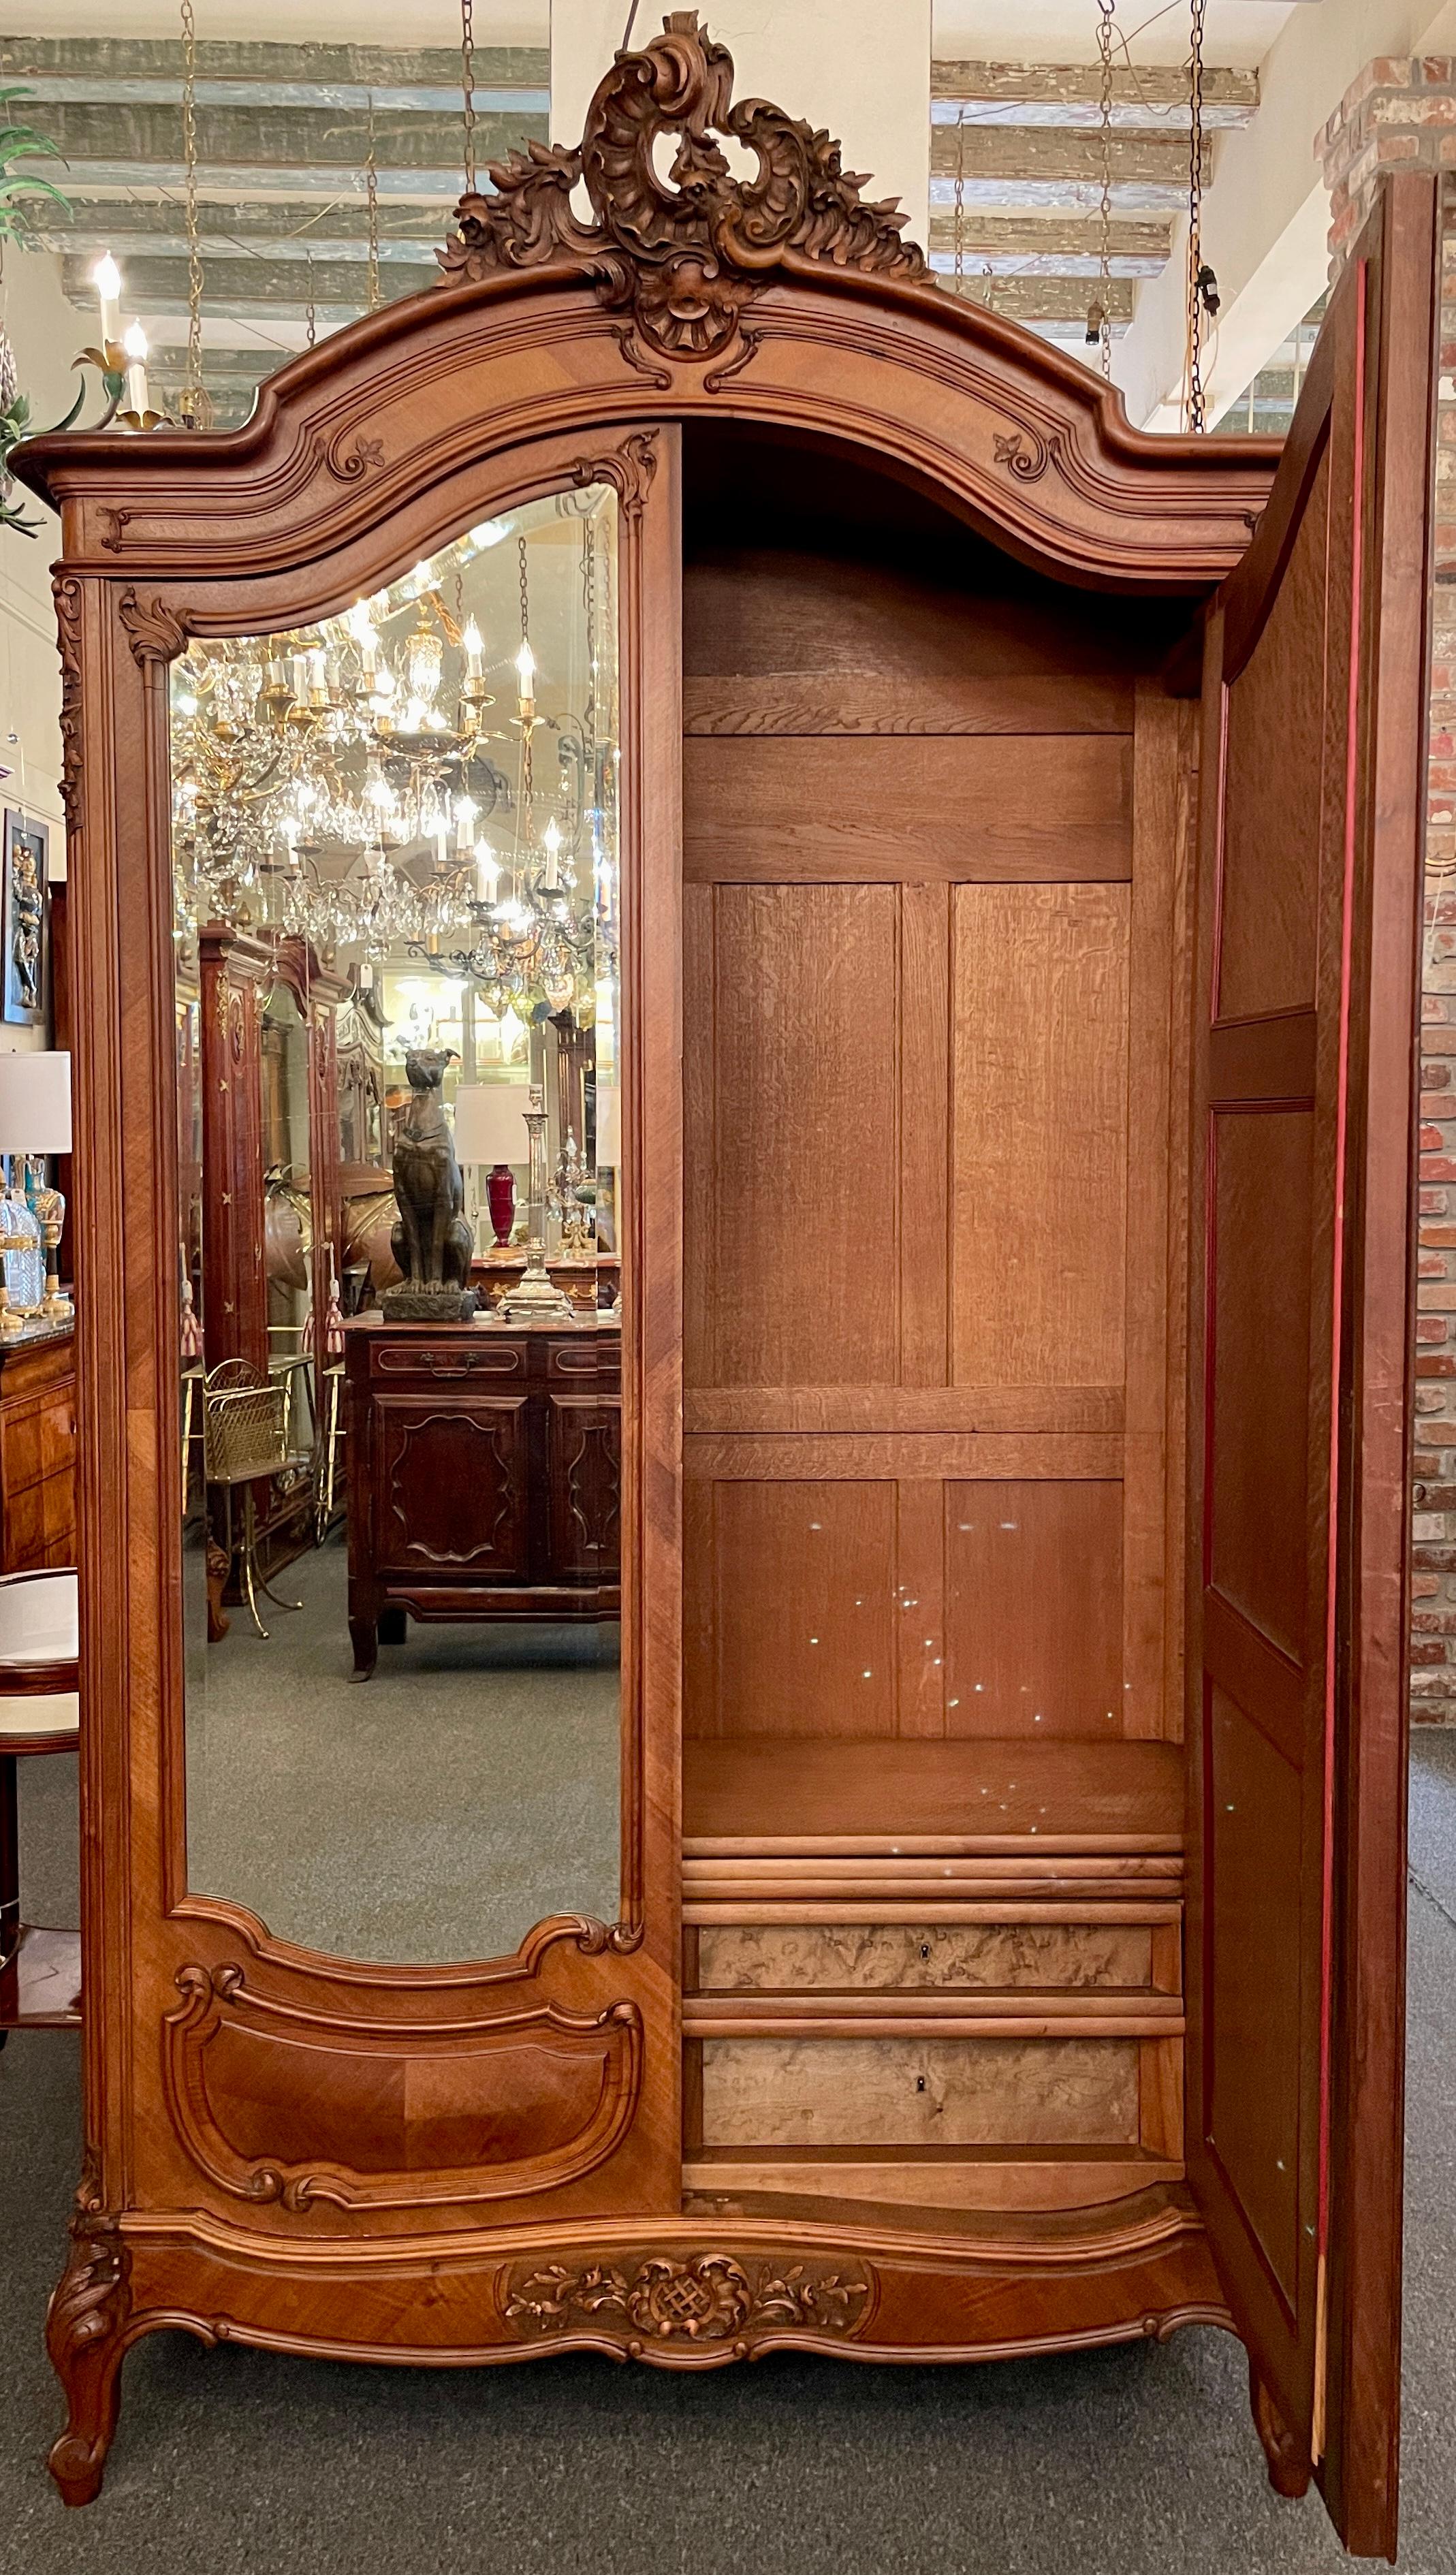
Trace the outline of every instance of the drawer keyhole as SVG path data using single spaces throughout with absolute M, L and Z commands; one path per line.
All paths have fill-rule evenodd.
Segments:
M 926 2089 L 926 2077 L 922 2074 L 916 2076 L 915 2087 L 917 2093 L 923 2093 Z
M 931 1948 L 928 1942 L 922 1941 L 919 1950 L 920 1959 L 924 1962 L 929 1961 L 931 1954 Z

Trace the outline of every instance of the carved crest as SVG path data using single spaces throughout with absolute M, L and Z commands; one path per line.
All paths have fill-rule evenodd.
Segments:
M 559 2262 L 535 2268 L 523 2263 L 508 2276 L 503 2303 L 505 2316 L 524 2335 L 546 2336 L 601 2324 L 626 2337 L 628 2350 L 650 2355 L 654 2345 L 727 2345 L 735 2356 L 753 2341 L 775 2333 L 852 2334 L 866 2319 L 872 2299 L 872 2281 L 808 2259 L 778 2266 L 766 2261 L 743 2262 L 725 2252 L 708 2250 L 684 2259 L 661 2256 L 628 2260 L 623 2266 L 594 2263 L 575 2269 Z
M 861 176 L 842 170 L 838 141 L 760 99 L 731 104 L 732 64 L 728 49 L 701 32 L 696 10 L 669 14 L 664 33 L 640 52 L 622 53 L 593 96 L 580 149 L 535 144 L 490 169 L 495 195 L 468 194 L 457 208 L 457 230 L 440 256 L 445 284 L 473 282 L 502 269 L 571 263 L 593 280 L 608 309 L 631 312 L 633 331 L 623 334 L 624 356 L 642 366 L 634 335 L 650 350 L 677 360 L 710 361 L 738 343 L 742 364 L 741 316 L 774 272 L 838 266 L 917 282 L 930 278 L 922 252 L 899 237 L 906 218 L 896 200 L 864 201 Z M 756 174 L 736 179 L 715 136 L 733 139 L 757 159 Z M 669 132 L 680 138 L 669 180 L 659 175 L 654 147 Z M 570 199 L 580 182 L 587 188 L 596 220 L 581 223 Z

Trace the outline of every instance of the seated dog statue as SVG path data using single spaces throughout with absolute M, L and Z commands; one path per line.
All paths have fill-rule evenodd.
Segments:
M 475 1233 L 463 1214 L 463 1184 L 443 1101 L 442 1082 L 454 1050 L 411 1051 L 405 1064 L 412 1095 L 395 1144 L 392 1181 L 400 1216 L 390 1235 L 393 1252 L 403 1283 L 386 1290 L 382 1302 L 387 1318 L 399 1320 L 464 1319 L 475 1311 L 476 1298 L 469 1285 Z

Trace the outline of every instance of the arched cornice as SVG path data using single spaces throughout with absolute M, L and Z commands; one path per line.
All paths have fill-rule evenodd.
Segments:
M 865 203 L 830 138 L 757 100 L 730 105 L 731 63 L 685 11 L 642 53 L 620 57 L 595 97 L 580 150 L 538 147 L 493 171 L 496 194 L 463 199 L 439 289 L 386 307 L 289 363 L 264 385 L 251 422 L 228 434 L 91 435 L 35 440 L 14 452 L 13 471 L 62 512 L 67 567 L 140 579 L 227 581 L 337 556 L 411 499 L 518 442 L 656 419 L 734 416 L 845 442 L 919 484 L 1038 569 L 1074 581 L 1195 594 L 1217 582 L 1243 554 L 1273 479 L 1276 441 L 1151 437 L 1128 427 L 1118 393 L 1026 331 L 936 287 L 893 206 Z M 723 132 L 757 156 L 754 178 L 734 180 L 712 136 Z M 671 183 L 658 176 L 653 148 L 667 130 L 682 137 Z M 572 190 L 586 182 L 593 222 L 573 213 Z

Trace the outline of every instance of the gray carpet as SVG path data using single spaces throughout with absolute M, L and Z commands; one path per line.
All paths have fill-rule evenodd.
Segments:
M 619 1912 L 620 1702 L 617 1624 L 409 1623 L 404 1643 L 382 1646 L 374 1677 L 355 1685 L 348 1631 L 346 1550 L 338 1539 L 283 1569 L 275 1588 L 301 1612 L 261 1599 L 266 1642 L 240 1607 L 224 1640 L 190 1654 L 188 1672 L 188 1829 L 192 1885 L 257 1911 L 280 1939 L 373 1961 L 423 1963 L 509 1955 L 537 1921 L 568 1911 L 613 1921 Z
M 102 2498 L 88 2513 L 64 2514 L 41 2465 L 58 2406 L 39 2340 L 77 2162 L 76 2041 L 23 2033 L 0 2056 L 0 2220 L 6 2297 L 0 2346 L 0 2570 L 9 2575 L 1303 2575 L 1344 2565 L 1317 2499 L 1283 2505 L 1269 2491 L 1248 2414 L 1241 2351 L 1221 2334 L 1190 2330 L 1161 2351 L 1140 2346 L 1025 2364 L 905 2372 L 787 2357 L 691 2380 L 579 2357 L 460 2375 L 343 2367 L 154 2336 L 127 2360 L 122 2424 Z M 1406 2575 L 1456 2575 L 1456 1738 L 1419 1738 L 1413 1802 L 1404 2537 Z M 28 1764 L 24 1824 L 32 1911 L 61 1920 L 73 1904 L 69 1763 Z

